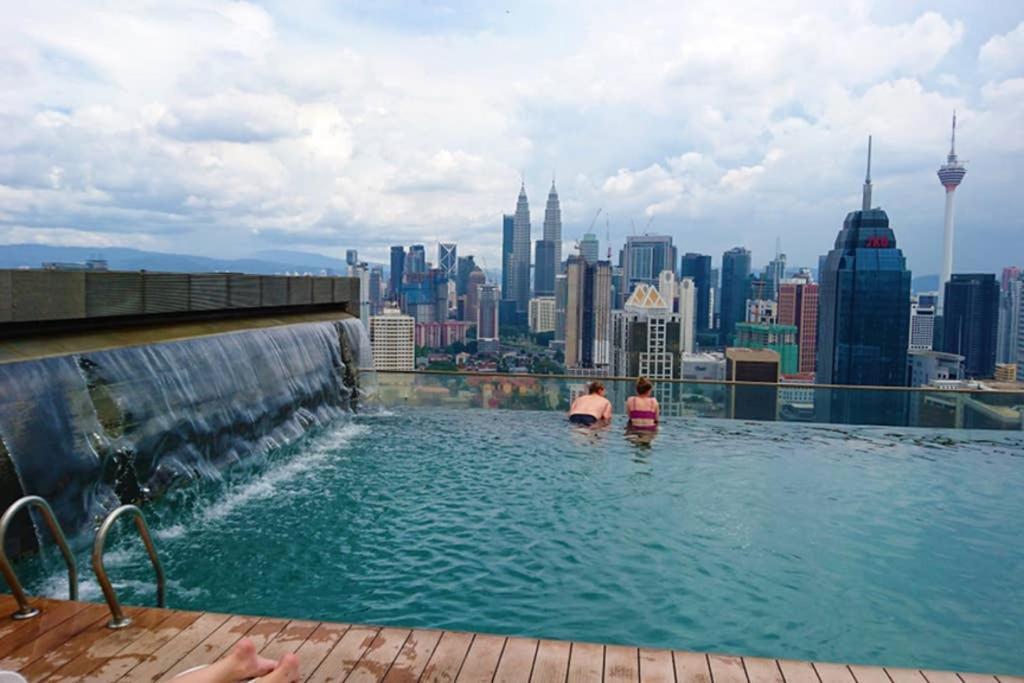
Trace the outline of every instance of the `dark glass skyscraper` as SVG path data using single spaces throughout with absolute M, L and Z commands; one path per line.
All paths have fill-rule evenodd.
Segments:
M 555 278 L 558 268 L 556 257 L 558 245 L 555 241 L 544 239 L 535 242 L 534 291 L 534 296 L 554 296 Z
M 512 267 L 511 260 L 513 249 L 514 221 L 514 215 L 504 214 L 502 221 L 502 253 L 501 300 L 509 300 L 513 298 L 510 285 L 510 279 Z
M 680 276 L 693 278 L 696 289 L 696 330 L 706 330 L 710 328 L 711 324 L 710 304 L 711 298 L 711 256 L 695 253 L 685 253 L 681 260 Z
M 722 267 L 721 300 L 721 337 L 723 345 L 728 346 L 732 343 L 736 323 L 746 321 L 746 304 L 749 278 L 751 267 L 751 252 L 743 247 L 736 247 L 723 253 Z
M 869 141 L 868 173 L 865 181 L 862 209 L 848 214 L 831 250 L 825 258 L 819 278 L 819 314 L 816 383 L 821 384 L 900 386 L 906 385 L 909 332 L 911 275 L 884 210 L 871 207 L 870 146 Z M 905 422 L 905 408 L 895 404 L 903 400 L 896 391 L 891 401 L 875 392 L 853 392 L 847 390 L 831 392 L 832 396 L 816 397 L 816 407 L 828 412 L 820 417 L 829 421 L 856 423 L 872 421 L 899 424 Z
M 974 378 L 991 378 L 995 370 L 999 304 L 999 284 L 994 274 L 953 274 L 944 291 L 943 340 L 943 351 L 964 355 L 964 369 L 966 376 Z
M 389 300 L 396 301 L 400 299 L 402 288 L 401 288 L 405 266 L 405 252 L 404 247 L 399 245 L 390 247 L 390 266 L 388 296 Z

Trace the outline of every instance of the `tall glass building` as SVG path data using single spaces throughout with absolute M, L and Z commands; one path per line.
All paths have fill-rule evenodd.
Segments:
M 820 275 L 819 320 L 816 377 L 817 384 L 905 386 L 907 381 L 911 279 L 904 255 L 898 246 L 886 212 L 880 208 L 871 208 L 870 143 L 862 209 L 848 214 L 831 250 L 824 259 Z M 863 422 L 867 411 L 884 423 L 901 424 L 905 419 L 905 411 L 899 406 L 887 404 L 883 392 L 863 392 L 866 396 L 855 398 L 856 392 L 846 391 L 816 402 L 816 409 L 829 410 L 831 422 Z M 887 392 L 899 400 L 898 392 Z
M 710 307 L 711 303 L 711 275 L 712 271 L 711 264 L 711 256 L 695 253 L 685 253 L 681 260 L 680 277 L 692 277 L 696 288 L 696 326 L 698 330 L 706 330 L 711 328 L 712 320 Z
M 999 303 L 999 284 L 994 274 L 953 274 L 944 287 L 943 346 L 940 350 L 964 356 L 964 373 L 972 378 L 991 378 L 995 372 Z
M 404 247 L 400 245 L 390 247 L 390 265 L 388 295 L 389 300 L 397 302 L 400 298 L 405 267 L 405 251 Z
M 723 253 L 721 274 L 721 343 L 726 346 L 730 346 L 735 330 L 735 324 L 746 321 L 746 301 L 749 287 L 748 283 L 751 269 L 751 252 L 743 247 L 736 247 Z
M 502 220 L 502 258 L 501 291 L 501 299 L 507 300 L 512 298 L 510 283 L 511 269 L 511 259 L 513 250 L 514 216 L 509 214 L 504 214 Z
M 558 270 L 557 251 L 561 244 L 549 239 L 535 241 L 534 274 L 534 290 L 535 296 L 553 296 L 555 291 L 555 277 Z
M 660 274 L 666 270 L 674 272 L 677 258 L 677 251 L 673 244 L 671 235 L 644 235 L 642 236 L 628 236 L 625 244 L 620 253 L 620 265 L 623 270 L 622 288 L 617 295 L 619 307 L 623 304 L 638 284 L 645 283 L 657 288 Z

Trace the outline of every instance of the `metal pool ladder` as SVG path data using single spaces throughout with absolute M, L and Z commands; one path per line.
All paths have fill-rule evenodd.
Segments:
M 104 520 L 96 536 L 92 553 L 92 565 L 111 613 L 112 617 L 107 626 L 112 629 L 121 629 L 131 624 L 131 618 L 125 616 L 103 564 L 103 553 L 109 531 L 118 518 L 125 514 L 131 514 L 134 518 L 136 528 L 144 543 L 157 577 L 157 606 L 161 608 L 165 607 L 165 575 L 143 515 L 140 509 L 133 505 L 122 505 L 111 512 Z
M 24 496 L 9 507 L 0 519 L 0 569 L 18 604 L 19 608 L 11 617 L 17 620 L 28 619 L 36 616 L 41 612 L 38 608 L 31 606 L 20 582 L 6 554 L 5 542 L 8 529 L 16 513 L 26 507 L 35 507 L 39 509 L 52 536 L 59 547 L 67 566 L 69 587 L 69 600 L 77 600 L 78 590 L 77 568 L 74 557 L 67 543 L 65 536 L 48 503 L 40 496 Z

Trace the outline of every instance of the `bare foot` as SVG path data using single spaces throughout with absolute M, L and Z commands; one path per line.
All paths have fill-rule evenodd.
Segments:
M 283 656 L 275 669 L 270 673 L 257 680 L 265 683 L 299 683 L 300 679 L 299 672 L 299 661 L 296 655 L 289 653 Z
M 273 660 L 259 657 L 252 641 L 248 639 L 242 639 L 231 650 L 227 655 L 211 665 L 186 674 L 175 677 L 176 683 L 220 683 L 249 680 L 272 672 L 277 665 Z

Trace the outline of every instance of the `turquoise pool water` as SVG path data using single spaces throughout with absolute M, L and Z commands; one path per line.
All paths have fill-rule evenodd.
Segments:
M 170 579 L 169 605 L 173 607 L 381 624 L 424 626 L 781 657 L 1014 673 L 1024 672 L 1024 441 L 1019 434 L 926 431 L 670 418 L 649 448 L 625 440 L 620 427 L 593 433 L 568 428 L 561 413 L 416 408 L 341 421 L 248 467 L 236 467 L 224 480 L 194 485 L 146 507 Z M 152 578 L 138 539 L 127 532 L 112 541 L 107 563 L 125 602 L 152 602 Z M 22 566 L 31 590 L 57 596 L 65 589 L 56 553 Z M 83 598 L 102 599 L 82 552 Z

